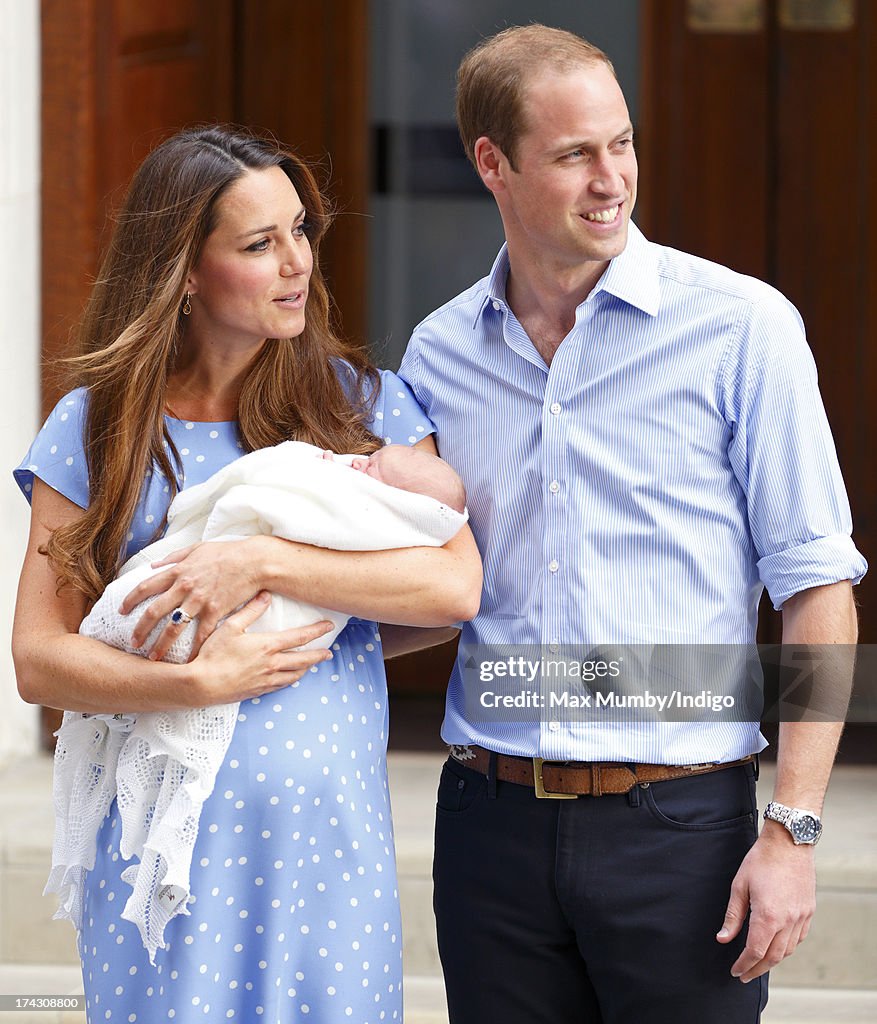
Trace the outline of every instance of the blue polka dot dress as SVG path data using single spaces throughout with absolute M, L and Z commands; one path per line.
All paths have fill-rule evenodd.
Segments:
M 386 767 L 387 693 L 380 642 L 375 623 L 353 618 L 334 644 L 334 660 L 311 669 L 296 685 L 242 703 L 233 739 L 211 795 L 204 806 L 192 862 L 190 914 L 173 917 L 165 932 L 166 943 L 151 966 L 135 926 L 120 917 L 131 889 L 120 877 L 126 865 L 120 853 L 121 824 L 114 804 L 99 830 L 95 868 L 88 873 L 80 946 L 89 1024 L 203 1020 L 282 1024 L 304 1020 L 377 1024 L 402 1020 L 401 929 Z M 82 448 L 83 390 L 61 399 L 14 476 L 27 496 L 35 475 L 84 508 L 89 489 Z M 168 419 L 169 430 L 183 461 L 184 486 L 194 485 L 242 454 L 233 423 L 194 423 Z M 386 370 L 371 429 L 390 443 L 415 443 L 433 430 L 404 383 Z M 128 557 L 148 542 L 167 505 L 167 483 L 156 473 L 148 479 L 128 540 Z

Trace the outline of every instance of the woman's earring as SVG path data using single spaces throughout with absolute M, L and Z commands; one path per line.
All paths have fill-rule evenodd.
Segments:
M 182 313 L 187 316 L 191 314 L 190 293 L 187 290 L 182 307 Z

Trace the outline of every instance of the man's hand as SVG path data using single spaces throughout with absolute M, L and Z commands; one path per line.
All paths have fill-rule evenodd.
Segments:
M 721 943 L 730 942 L 740 931 L 749 912 L 750 916 L 746 947 L 731 968 L 731 974 L 746 983 L 766 972 L 791 954 L 808 933 L 815 906 L 816 889 L 814 847 L 805 845 L 796 846 L 787 831 L 779 824 L 767 820 L 760 836 L 743 861 L 734 879 L 723 925 L 716 938 Z

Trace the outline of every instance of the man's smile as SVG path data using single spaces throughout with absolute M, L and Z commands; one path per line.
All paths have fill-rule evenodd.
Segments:
M 590 222 L 607 223 L 611 223 L 617 219 L 622 204 L 617 204 L 602 210 L 594 211 L 582 214 L 583 218 Z

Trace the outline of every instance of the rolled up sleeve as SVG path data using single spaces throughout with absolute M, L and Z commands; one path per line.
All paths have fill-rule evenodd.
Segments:
M 849 579 L 855 585 L 861 580 L 867 569 L 867 563 L 858 551 L 849 535 L 836 534 L 829 537 L 821 537 L 761 558 L 757 563 L 759 575 L 767 590 L 775 609 L 780 610 L 785 601 L 800 591 Z
M 846 580 L 858 583 L 867 571 L 867 563 L 851 539 L 852 517 L 834 443 L 818 387 L 816 369 L 798 313 L 780 294 L 772 291 L 762 301 L 754 303 L 740 327 L 736 349 L 726 363 L 726 413 L 734 433 L 728 452 L 732 467 L 745 495 L 750 533 L 756 551 L 759 576 L 778 611 L 789 597 L 803 590 Z

